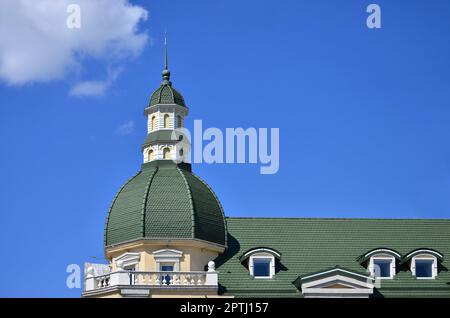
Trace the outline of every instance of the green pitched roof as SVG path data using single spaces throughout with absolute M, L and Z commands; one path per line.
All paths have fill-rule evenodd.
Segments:
M 149 133 L 146 138 L 142 146 L 142 150 L 147 147 L 153 144 L 158 143 L 172 142 L 177 142 L 180 140 L 181 133 L 171 129 L 166 129 L 162 130 L 157 130 Z M 179 139 L 176 139 L 177 136 Z M 173 139 L 172 137 L 173 134 Z
M 450 220 L 388 219 L 320 219 L 298 218 L 227 218 L 228 238 L 228 250 L 216 260 L 222 292 L 240 297 L 302 297 L 301 292 L 293 283 L 301 277 L 338 266 L 360 274 L 367 273 L 364 266 L 358 262 L 359 257 L 376 248 L 390 248 L 404 255 L 419 248 L 429 248 L 445 255 L 440 265 L 438 277 L 433 280 L 418 280 L 408 271 L 407 264 L 400 265 L 400 270 L 392 280 L 382 280 L 381 288 L 374 290 L 375 296 L 394 297 L 450 297 L 450 254 Z M 276 276 L 272 279 L 257 280 L 251 277 L 244 263 L 239 259 L 244 252 L 259 246 L 275 249 L 282 255 L 276 266 Z
M 105 228 L 105 246 L 114 245 L 134 240 L 147 238 L 156 239 L 199 239 L 226 246 L 226 228 L 223 211 L 219 201 L 208 185 L 192 173 L 190 165 L 186 164 L 177 165 L 170 161 L 155 161 L 143 165 L 141 170 L 122 187 L 116 196 L 109 211 Z

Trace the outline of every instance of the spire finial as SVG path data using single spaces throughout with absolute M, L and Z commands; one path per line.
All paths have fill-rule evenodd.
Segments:
M 167 44 L 167 32 L 165 32 L 164 37 L 164 46 L 165 50 L 164 57 L 164 68 L 162 74 L 163 81 L 162 82 L 163 85 L 171 85 L 170 78 L 170 72 L 168 69 L 168 63 Z
M 168 65 L 167 48 L 167 32 L 165 32 L 164 37 L 165 54 L 164 61 L 164 69 L 168 70 Z

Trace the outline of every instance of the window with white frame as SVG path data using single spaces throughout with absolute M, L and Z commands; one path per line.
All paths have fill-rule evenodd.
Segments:
M 392 249 L 386 248 L 376 248 L 360 256 L 358 260 L 362 266 L 366 266 L 372 277 L 379 279 L 392 279 L 396 274 L 396 265 L 401 259 L 401 255 L 396 251 Z
M 395 276 L 396 270 L 395 257 L 388 255 L 384 255 L 375 255 L 370 258 L 369 268 L 370 274 L 376 278 L 383 279 L 391 279 Z
M 419 279 L 434 279 L 437 275 L 437 258 L 431 255 L 421 254 L 423 255 L 418 255 L 413 257 L 411 261 L 411 271 L 414 276 Z
M 154 258 L 156 263 L 156 267 L 157 271 L 166 272 L 176 272 L 180 271 L 180 263 L 183 253 L 180 251 L 172 249 L 161 249 L 153 252 L 152 254 Z
M 116 265 L 116 270 L 118 271 L 122 271 L 124 270 L 129 272 L 130 281 L 130 285 L 134 285 L 136 281 L 136 276 L 134 272 L 139 270 L 140 254 L 141 253 L 137 253 L 127 252 L 115 258 L 113 258 L 113 261 Z
M 274 277 L 275 273 L 276 258 L 280 258 L 280 254 L 276 251 L 268 248 L 256 248 L 251 250 L 250 250 L 241 256 L 241 261 L 247 260 L 249 274 L 255 278 L 269 279 Z
M 269 278 L 271 277 L 271 268 L 272 258 L 255 258 L 254 256 L 253 261 L 253 275 L 254 277 Z
M 249 267 L 250 275 L 256 278 L 272 278 L 275 273 L 275 260 L 273 256 L 269 254 L 258 254 L 250 256 L 249 261 Z

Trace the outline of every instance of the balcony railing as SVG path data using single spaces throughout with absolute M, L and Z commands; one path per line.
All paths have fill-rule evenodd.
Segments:
M 85 291 L 89 291 L 102 289 L 113 286 L 147 286 L 150 288 L 174 288 L 211 287 L 217 287 L 218 283 L 218 272 L 214 271 L 201 271 L 179 272 L 157 271 L 153 272 L 131 271 L 123 270 L 97 276 L 87 273 L 85 280 Z

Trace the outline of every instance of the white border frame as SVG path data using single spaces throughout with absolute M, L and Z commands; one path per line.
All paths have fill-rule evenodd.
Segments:
M 390 255 L 384 254 L 379 253 L 381 254 L 375 254 L 370 257 L 368 269 L 370 273 L 374 278 L 379 279 L 392 279 L 395 277 L 396 273 L 396 258 Z M 376 277 L 375 274 L 374 260 L 388 260 L 391 262 L 390 267 L 390 276 L 388 277 Z
M 249 268 L 249 272 L 252 277 L 256 279 L 272 279 L 275 275 L 275 258 L 272 254 L 266 253 L 253 253 L 249 258 L 248 264 Z M 269 265 L 269 276 L 254 276 L 254 259 L 268 259 L 270 260 Z

